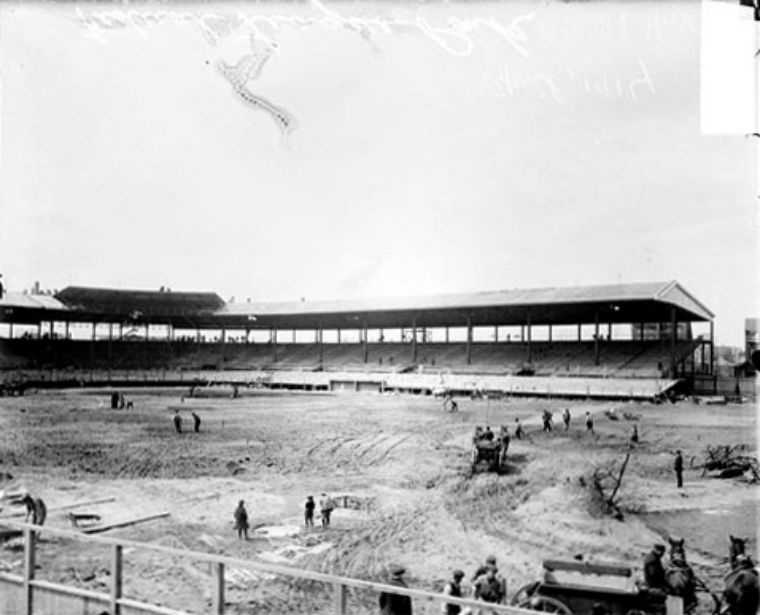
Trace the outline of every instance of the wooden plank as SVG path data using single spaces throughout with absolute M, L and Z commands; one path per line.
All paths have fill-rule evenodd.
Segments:
M 48 508 L 48 512 L 66 510 L 88 505 L 92 505 L 116 501 L 116 497 L 109 497 L 96 500 L 86 501 L 72 504 L 53 507 Z M 2 516 L 0 516 L 0 520 L 21 517 L 25 517 L 26 513 L 25 511 Z
M 141 517 L 129 519 L 105 525 L 95 526 L 85 528 L 81 528 L 81 531 L 86 534 L 98 533 L 122 527 L 124 527 L 160 518 L 168 517 L 170 515 L 169 511 L 157 514 Z

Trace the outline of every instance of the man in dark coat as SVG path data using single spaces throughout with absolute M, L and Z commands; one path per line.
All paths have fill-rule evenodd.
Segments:
M 676 475 L 677 485 L 678 489 L 683 487 L 683 476 L 682 478 L 683 470 L 683 460 L 682 455 L 680 450 L 676 451 L 676 455 L 674 463 L 674 470 Z
M 176 410 L 173 419 L 174 426 L 177 433 L 181 433 L 182 431 L 181 427 L 182 423 L 182 419 L 179 413 L 179 410 Z
M 199 416 L 196 412 L 192 412 L 192 416 L 194 421 L 194 429 L 195 433 L 199 433 L 200 429 L 201 422 L 201 418 Z
M 238 539 L 245 537 L 245 540 L 249 540 L 248 533 L 249 526 L 248 519 L 248 515 L 244 505 L 244 501 L 241 500 L 234 512 L 235 528 L 238 532 Z
M 480 576 L 475 582 L 474 587 L 474 598 L 492 603 L 500 604 L 504 603 L 506 596 L 506 582 L 501 576 L 497 575 L 498 569 L 494 564 L 488 568 L 485 574 Z
M 563 420 L 565 427 L 565 431 L 568 431 L 571 419 L 571 416 L 569 408 L 566 408 L 563 413 Z
M 662 564 L 661 559 L 665 552 L 665 546 L 659 543 L 654 545 L 651 551 L 646 556 L 643 563 L 644 581 L 648 588 L 664 590 L 666 586 L 665 576 L 665 572 Z
M 306 500 L 304 512 L 305 524 L 306 527 L 314 527 L 314 520 L 313 522 L 315 506 L 316 506 L 313 496 L 309 495 Z
M 464 572 L 461 570 L 454 570 L 453 572 L 452 579 L 445 585 L 443 593 L 448 596 L 458 597 L 462 597 L 462 593 L 461 582 L 464 576 Z M 459 615 L 462 609 L 460 605 L 445 603 L 444 601 L 442 608 L 442 615 Z
M 410 596 L 396 594 L 391 592 L 382 592 L 379 597 L 379 601 L 380 615 L 412 615 L 412 604 Z M 402 566 L 394 565 L 390 569 L 391 575 L 391 579 L 388 584 L 390 585 L 407 588 L 407 586 L 403 579 L 403 575 L 406 571 Z

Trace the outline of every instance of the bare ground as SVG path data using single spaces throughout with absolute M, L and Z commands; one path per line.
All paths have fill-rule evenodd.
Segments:
M 50 507 L 113 496 L 116 501 L 84 508 L 111 520 L 168 510 L 170 518 L 109 532 L 127 538 L 384 581 L 387 563 L 400 562 L 407 566 L 410 585 L 438 591 L 454 566 L 470 572 L 489 554 L 496 555 L 512 595 L 523 583 L 540 578 L 542 559 L 584 557 L 638 565 L 652 542 L 663 539 L 647 525 L 645 512 L 713 511 L 718 505 L 756 503 L 757 487 L 737 481 L 700 478 L 700 470 L 687 468 L 685 489 L 677 491 L 672 471 L 672 451 L 682 449 L 686 463 L 698 463 L 707 444 L 743 443 L 756 450 L 756 411 L 752 406 L 651 405 L 545 400 L 461 400 L 459 414 L 444 413 L 440 402 L 428 397 L 363 394 L 312 394 L 261 392 L 237 398 L 180 399 L 184 391 L 127 391 L 135 410 L 111 411 L 108 391 L 63 391 L 0 400 L 0 470 L 15 478 L 0 484 L 7 491 L 24 487 L 44 498 Z M 210 600 L 210 573 L 205 565 L 172 561 L 161 554 L 127 553 L 125 591 L 128 596 L 202 612 Z M 328 612 L 331 588 L 233 569 L 228 571 L 228 612 L 245 613 L 254 605 L 263 612 Z M 109 553 L 101 547 L 50 537 L 42 543 L 41 577 L 105 590 L 108 582 Z M 475 424 L 512 425 L 515 417 L 521 417 L 530 437 L 511 443 L 508 474 L 467 474 L 471 436 Z M 594 467 L 623 460 L 633 423 L 623 419 L 622 412 L 637 414 L 641 443 L 634 449 L 619 498 L 626 517 L 620 522 L 603 513 L 587 485 Z M 360 510 L 336 510 L 332 529 L 305 531 L 301 528 L 304 496 L 322 491 L 357 496 L 366 505 Z M 728 536 L 718 549 L 693 549 L 688 554 L 698 574 L 717 590 L 725 568 Z M 250 542 L 236 540 L 231 514 L 239 499 L 245 499 L 255 531 Z M 170 418 L 178 407 L 185 419 L 184 430 L 191 429 L 190 410 L 202 416 L 201 433 L 174 433 Z M 21 557 L 12 542 L 0 550 L 0 567 L 18 569 Z M 715 528 L 697 518 L 679 533 L 689 541 Z M 540 411 L 546 407 L 555 411 L 555 431 L 548 435 L 540 430 Z M 581 420 L 587 410 L 596 415 L 596 436 L 587 434 Z M 558 414 L 568 406 L 574 416 L 570 431 L 562 432 Z M 64 512 L 51 511 L 48 524 L 59 528 L 69 525 Z M 373 603 L 374 596 L 360 592 L 351 595 L 356 607 Z M 601 411 L 616 407 L 621 420 L 611 421 Z M 419 604 L 414 612 L 438 612 L 433 604 Z M 17 511 L 6 505 L 0 516 Z

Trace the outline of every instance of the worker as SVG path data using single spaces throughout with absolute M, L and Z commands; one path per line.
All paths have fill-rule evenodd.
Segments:
M 443 593 L 447 596 L 462 597 L 462 591 L 461 582 L 464 576 L 464 572 L 458 569 L 453 571 L 452 578 L 444 587 Z M 442 602 L 442 615 L 458 615 L 463 608 L 459 605 Z
M 524 432 L 519 418 L 515 418 L 515 424 L 516 422 L 515 431 L 515 435 L 518 439 L 522 439 Z
M 486 573 L 482 575 L 475 581 L 474 590 L 474 595 L 475 599 L 479 599 L 490 603 L 500 604 L 504 603 L 506 596 L 506 582 L 498 573 L 498 568 L 494 565 L 488 567 Z
M 494 435 L 490 427 L 491 426 L 486 426 L 486 428 L 482 435 L 482 439 L 483 439 L 490 442 L 494 439 Z
M 635 444 L 639 443 L 639 436 L 637 424 L 633 426 L 633 431 L 631 437 L 631 442 Z
M 485 560 L 485 564 L 479 566 L 476 570 L 472 578 L 473 582 L 486 573 L 490 567 L 496 567 L 497 561 L 496 557 L 493 555 L 488 555 Z
M 243 500 L 240 500 L 238 505 L 234 512 L 235 528 L 238 532 L 238 539 L 245 537 L 245 540 L 249 540 L 248 531 L 249 527 L 248 516 Z
M 571 419 L 571 416 L 569 408 L 566 408 L 563 413 L 563 420 L 565 427 L 565 431 L 568 431 Z
M 179 413 L 179 410 L 176 410 L 173 419 L 173 421 L 176 433 L 182 433 L 182 418 Z
M 197 413 L 193 411 L 192 414 L 191 412 L 194 422 L 194 432 L 197 433 L 200 431 L 201 419 Z
M 313 521 L 315 506 L 316 506 L 312 495 L 308 495 L 306 500 L 304 513 L 305 525 L 307 527 L 313 527 L 314 525 Z
M 544 410 L 542 415 L 543 427 L 543 431 L 548 432 L 552 432 L 552 413 L 548 410 Z
M 329 527 L 330 523 L 330 519 L 331 513 L 334 507 L 333 502 L 331 498 L 326 492 L 322 492 L 319 502 L 321 515 L 321 521 L 323 527 Z
M 645 557 L 643 565 L 644 581 L 645 585 L 650 589 L 664 590 L 666 586 L 665 576 L 665 572 L 662 564 L 661 559 L 665 552 L 665 545 L 658 543 L 653 545 L 652 549 Z
M 680 450 L 676 450 L 676 456 L 674 462 L 674 470 L 676 475 L 677 485 L 679 489 L 683 487 L 683 460 L 682 455 Z
M 594 432 L 594 421 L 589 411 L 587 411 L 586 414 L 586 426 L 587 432 L 591 433 L 592 435 Z
M 35 525 L 43 525 L 46 519 L 47 509 L 44 501 L 40 498 L 31 496 L 30 494 L 26 493 L 21 501 L 25 505 L 26 511 L 25 522 L 28 523 L 31 519 L 31 523 Z
M 379 597 L 379 601 L 380 615 L 412 615 L 412 602 L 409 596 L 397 594 L 392 592 L 382 592 Z M 403 578 L 405 571 L 405 567 L 398 565 L 392 565 L 390 568 L 391 578 L 388 584 L 394 586 L 406 588 L 407 586 Z

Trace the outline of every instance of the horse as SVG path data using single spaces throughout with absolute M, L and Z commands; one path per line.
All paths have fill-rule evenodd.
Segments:
M 668 538 L 670 544 L 669 565 L 665 572 L 665 578 L 668 594 L 681 597 L 684 603 L 684 611 L 689 612 L 693 610 L 697 603 L 696 591 L 698 583 L 696 576 L 686 560 L 684 544 L 684 539 L 677 540 L 672 538 Z
M 747 538 L 742 538 L 729 535 L 730 542 L 729 559 L 732 570 L 736 569 L 737 565 L 738 556 L 742 555 L 746 555 L 746 546 Z
M 746 540 L 730 536 L 730 542 L 729 559 L 732 567 L 725 578 L 725 588 L 723 592 L 723 599 L 725 603 L 722 613 L 729 615 L 756 615 L 760 602 L 760 585 L 758 581 L 758 572 L 754 567 L 751 559 L 744 553 Z

